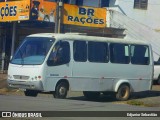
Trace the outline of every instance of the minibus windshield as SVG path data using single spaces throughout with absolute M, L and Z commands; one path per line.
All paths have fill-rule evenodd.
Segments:
M 24 40 L 24 41 L 21 45 L 17 50 L 11 61 L 12 64 L 27 65 L 38 65 L 42 64 L 50 48 L 55 40 L 54 38 L 40 37 L 26 37 Z

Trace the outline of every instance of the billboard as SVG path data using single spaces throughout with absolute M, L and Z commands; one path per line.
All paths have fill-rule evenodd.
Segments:
M 19 0 L 15 1 L 1 2 L 0 3 L 0 22 L 16 21 L 27 20 L 29 20 L 30 4 L 30 0 L 20 0 L 18 1 Z
M 106 15 L 107 13 L 105 8 L 99 8 L 89 7 L 85 7 L 81 6 L 81 7 L 75 5 L 65 4 L 63 5 L 64 9 L 61 11 L 63 11 L 62 15 L 63 13 L 62 19 L 63 17 L 62 23 L 65 24 L 69 24 L 82 26 L 95 27 L 106 27 Z M 55 22 L 56 14 L 56 10 L 57 4 L 56 2 L 52 2 L 48 0 L 33 0 L 31 4 L 30 19 L 31 20 L 35 20 L 51 22 Z
M 51 2 L 47 0 L 33 0 L 31 4 L 30 16 L 30 20 L 35 20 L 44 21 L 51 22 L 55 22 L 56 10 L 56 4 L 57 6 L 56 2 Z
M 63 13 L 64 11 L 63 22 L 65 24 L 70 24 L 82 26 L 95 27 L 106 27 L 106 15 L 107 13 L 105 8 L 98 8 L 90 7 L 78 6 L 74 5 L 64 4 L 64 9 Z
M 55 2 L 51 2 L 51 0 L 12 0 L 14 1 L 0 2 L 0 22 L 17 21 L 27 20 L 38 21 L 36 20 L 40 21 L 55 22 L 56 14 L 57 3 Z M 105 8 L 96 8 L 92 7 L 80 6 L 68 4 L 63 4 L 62 15 L 63 13 L 62 19 L 62 23 L 64 24 L 68 24 L 81 26 L 96 27 L 106 27 L 106 15 L 107 13 Z

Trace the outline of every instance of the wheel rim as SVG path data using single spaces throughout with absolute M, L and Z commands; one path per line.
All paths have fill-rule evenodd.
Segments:
M 66 93 L 66 89 L 63 85 L 61 88 L 60 86 L 59 93 L 61 95 L 65 95 Z
M 128 91 L 127 87 L 123 87 L 120 92 L 120 97 L 122 98 L 126 98 L 128 95 Z

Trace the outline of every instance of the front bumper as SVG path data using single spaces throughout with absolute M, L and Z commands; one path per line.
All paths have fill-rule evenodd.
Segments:
M 43 85 L 41 80 L 33 81 L 28 81 L 14 80 L 7 79 L 8 86 L 13 88 L 28 89 L 35 90 L 39 90 L 43 91 Z

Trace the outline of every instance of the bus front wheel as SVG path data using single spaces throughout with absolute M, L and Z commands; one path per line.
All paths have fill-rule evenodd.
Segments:
M 54 94 L 54 98 L 58 98 L 62 99 L 66 98 L 68 90 L 68 86 L 66 82 L 60 82 L 56 87 Z
M 116 94 L 116 99 L 122 101 L 128 100 L 128 99 L 130 95 L 130 89 L 129 85 L 125 84 L 122 84 L 119 88 Z
M 25 96 L 27 96 L 36 97 L 38 94 L 39 93 L 35 90 L 28 90 L 24 91 Z

